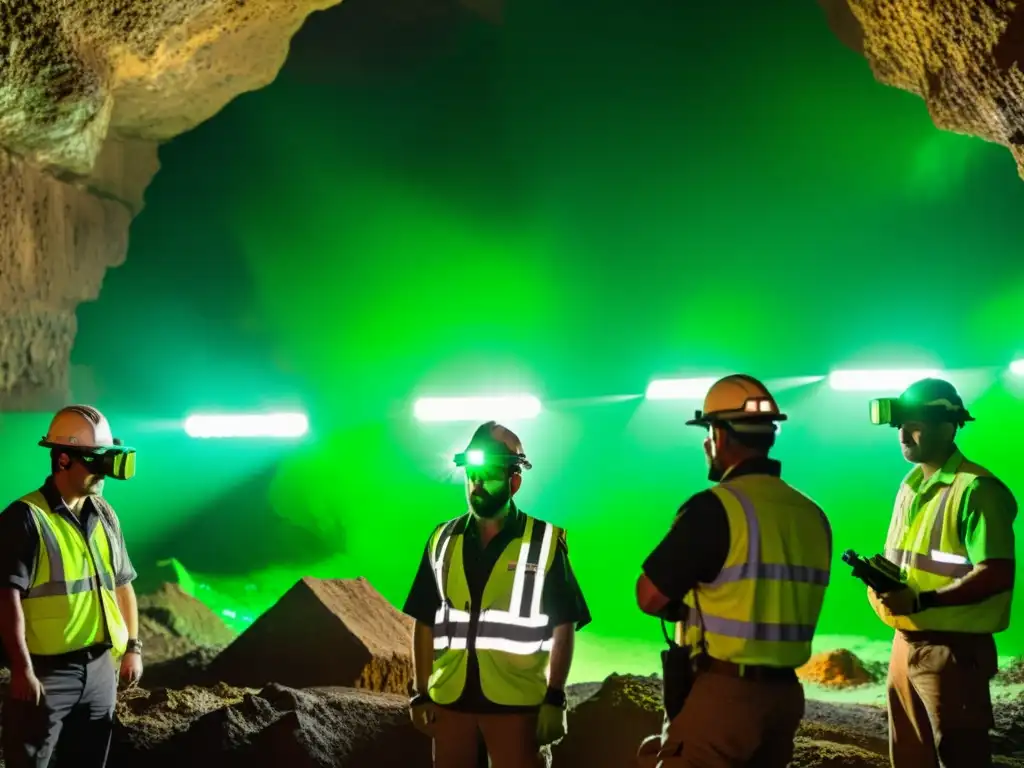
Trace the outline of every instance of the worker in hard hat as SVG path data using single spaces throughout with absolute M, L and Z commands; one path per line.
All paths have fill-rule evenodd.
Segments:
M 574 632 L 591 621 L 588 609 L 570 565 L 564 529 L 525 514 L 514 502 L 524 471 L 531 468 L 518 437 L 503 426 L 490 421 L 477 429 L 465 451 L 456 456 L 455 465 L 464 468 L 468 512 L 436 527 L 430 537 L 403 611 L 415 620 L 413 643 L 415 683 L 409 709 L 415 726 L 434 739 L 434 768 L 477 768 L 479 738 L 483 738 L 493 768 L 534 768 L 545 765 L 538 749 L 565 736 L 565 686 L 573 656 Z
M 0 514 L 0 633 L 11 667 L 11 684 L 2 710 L 2 746 L 7 768 L 46 768 L 59 742 L 62 761 L 79 768 L 102 768 L 107 761 L 119 675 L 126 684 L 134 685 L 142 675 L 142 647 L 138 638 L 138 612 L 132 582 L 136 577 L 115 512 L 102 495 L 105 478 L 130 479 L 135 473 L 135 452 L 113 438 L 108 420 L 91 406 L 73 405 L 59 410 L 39 445 L 49 449 L 51 471 L 40 489 L 24 495 Z
M 706 430 L 704 449 L 712 487 L 691 497 L 680 509 L 668 533 L 645 561 L 636 588 L 638 606 L 647 614 L 676 622 L 675 640 L 687 664 L 675 665 L 665 682 L 666 691 L 685 685 L 688 690 L 666 723 L 660 742 L 645 742 L 638 754 L 639 765 L 669 768 L 784 768 L 792 760 L 794 736 L 804 713 L 805 697 L 795 669 L 807 662 L 829 579 L 832 554 L 831 526 L 821 508 L 781 479 L 781 463 L 768 457 L 775 442 L 778 423 L 787 419 L 764 384 L 747 375 L 730 375 L 716 382 L 708 391 L 702 408 L 688 424 Z
M 997 651 L 993 635 L 1008 629 L 1015 575 L 1014 521 L 1018 506 L 1010 489 L 985 468 L 966 459 L 955 442 L 960 429 L 973 419 L 952 383 L 929 377 L 916 382 L 898 397 L 871 401 L 871 421 L 897 428 L 903 457 L 914 466 L 899 485 L 885 546 L 885 557 L 902 568 L 906 587 L 879 595 L 869 588 L 867 596 L 880 619 L 895 630 L 887 684 L 891 764 L 897 768 L 941 765 L 945 768 L 981 768 L 992 765 L 989 731 L 994 725 L 989 683 L 997 671 Z

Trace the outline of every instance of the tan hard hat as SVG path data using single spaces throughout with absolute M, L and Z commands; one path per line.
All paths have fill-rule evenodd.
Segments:
M 725 422 L 744 431 L 774 431 L 774 422 L 785 421 L 788 417 L 780 412 L 777 402 L 765 386 L 759 380 L 744 374 L 734 374 L 723 378 L 713 384 L 706 395 L 703 410 L 695 412 L 695 418 L 687 422 L 688 425 L 706 427 L 715 422 Z
M 531 469 L 532 466 L 525 456 L 525 452 L 520 438 L 508 428 L 496 422 L 492 421 L 481 425 L 475 432 L 470 442 L 469 449 L 475 448 L 482 443 L 500 444 L 506 448 L 511 455 L 520 457 L 519 465 L 526 469 Z
M 112 448 L 116 446 L 108 421 L 97 409 L 86 405 L 71 405 L 59 410 L 52 420 L 46 436 L 41 440 L 40 445 L 48 447 L 65 447 L 91 450 Z

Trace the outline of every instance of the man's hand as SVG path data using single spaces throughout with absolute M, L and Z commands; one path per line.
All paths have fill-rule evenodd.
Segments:
M 415 728 L 428 737 L 433 737 L 434 724 L 436 717 L 435 705 L 427 695 L 423 694 L 419 694 L 410 699 L 409 709 L 411 719 Z
M 30 703 L 38 706 L 41 702 L 44 691 L 43 687 L 32 668 L 28 668 L 12 671 L 10 687 L 10 695 L 15 700 Z
M 141 679 L 143 671 L 143 663 L 141 654 L 133 651 L 129 651 L 122 657 L 120 667 L 120 679 L 125 688 L 131 688 L 138 684 Z
M 548 703 L 543 703 L 540 708 L 538 716 L 537 734 L 538 746 L 545 746 L 555 743 L 567 735 L 567 725 L 566 712 L 564 708 Z
M 874 593 L 877 598 L 893 616 L 907 616 L 916 613 L 920 610 L 917 593 L 911 587 L 904 587 L 884 594 Z

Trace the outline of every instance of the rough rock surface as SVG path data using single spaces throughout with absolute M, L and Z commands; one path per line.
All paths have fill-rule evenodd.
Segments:
M 805 682 L 832 688 L 847 688 L 878 682 L 858 658 L 850 650 L 839 649 L 816 654 L 803 666 L 797 670 L 798 677 Z
M 134 0 L 22 0 L 4 4 L 0 16 L 0 82 L 4 83 L 0 105 L 0 144 L 42 166 L 59 168 L 84 176 L 91 173 L 108 137 L 161 142 L 184 132 L 213 116 L 238 94 L 260 88 L 272 81 L 285 60 L 291 38 L 311 12 L 338 4 L 339 0 Z
M 0 406 L 7 410 L 49 410 L 66 402 L 70 353 L 76 330 L 75 307 L 98 297 L 106 270 L 124 263 L 130 221 L 141 208 L 144 190 L 158 169 L 157 144 L 206 121 L 238 94 L 265 86 L 276 76 L 286 56 L 290 39 L 311 12 L 338 4 L 338 0 L 18 0 L 0 3 Z
M 218 681 L 197 685 L 179 681 L 167 689 L 154 683 L 154 671 L 174 661 L 154 665 L 150 658 L 141 688 L 120 692 L 110 768 L 216 765 L 225 768 L 370 768 L 430 768 L 430 742 L 413 729 L 407 715 L 407 696 L 348 687 L 312 686 L 301 689 L 273 683 L 255 688 L 234 687 Z M 552 751 L 556 768 L 628 768 L 641 741 L 661 729 L 660 679 L 613 675 L 601 683 L 576 684 L 567 689 L 569 734 Z M 811 701 L 797 739 L 792 768 L 881 768 L 886 765 L 886 716 L 878 707 Z M 335 624 L 342 624 L 350 611 L 364 623 L 344 626 L 346 631 L 364 638 L 360 645 L 326 643 L 326 649 L 307 645 L 305 651 L 329 677 L 338 656 L 357 653 L 351 668 L 364 661 L 366 648 L 387 649 L 371 633 L 391 627 L 405 643 L 409 626 L 388 625 L 393 618 L 379 607 L 383 599 L 363 580 L 328 582 L 311 579 L 301 581 L 288 595 L 305 594 L 323 602 L 333 598 Z M 175 587 L 166 585 L 152 595 L 139 597 L 143 618 L 161 634 L 196 643 L 189 657 L 210 649 L 200 644 L 224 637 L 218 618 Z M 997 704 L 994 740 L 998 765 L 1024 767 L 1024 710 L 1016 700 Z M 272 656 L 264 657 L 263 677 L 279 678 Z M 329 623 L 303 626 L 309 639 Z M 0 671 L 0 700 L 6 692 L 7 674 Z M 263 642 L 274 642 L 275 636 L 264 634 Z M 193 668 L 201 673 L 203 664 L 197 660 Z
M 312 688 L 300 691 L 273 684 L 258 692 L 221 686 L 149 693 L 141 689 L 122 695 L 118 708 L 118 727 L 109 765 L 113 768 L 133 768 L 141 764 L 163 766 L 197 764 L 244 768 L 380 768 L 384 766 L 430 766 L 431 743 L 413 729 L 407 713 L 407 698 L 345 688 Z
M 916 94 L 925 100 L 934 124 L 941 129 L 973 135 L 1009 147 L 1024 178 L 1024 3 L 1007 0 L 906 0 L 896 3 L 885 0 L 819 0 L 836 35 L 846 44 L 865 55 L 878 81 Z
M 0 404 L 6 410 L 47 410 L 65 398 L 68 386 L 69 359 L 77 326 L 75 312 L 78 304 L 96 299 L 106 270 L 123 262 L 127 246 L 127 231 L 133 215 L 126 206 L 67 183 L 0 149 Z
M 410 643 L 412 621 L 396 610 L 364 579 L 325 579 L 303 578 L 214 660 L 209 671 L 216 679 L 239 685 L 261 686 L 272 680 L 298 688 L 319 685 L 347 686 L 407 696 L 412 674 Z
M 589 768 L 620 768 L 634 764 L 633 757 L 640 743 L 649 735 L 659 733 L 662 726 L 660 707 L 660 680 L 656 677 L 637 677 L 612 675 L 602 684 L 588 684 L 569 687 L 570 710 L 568 735 L 551 750 L 555 766 L 585 766 Z M 804 721 L 797 735 L 795 756 L 790 768 L 882 768 L 888 765 L 887 722 L 884 710 L 873 706 L 829 703 L 808 700 Z M 994 742 L 1000 765 L 1024 765 L 1020 759 L 1019 734 L 1024 734 L 1024 724 L 1017 704 L 1005 704 L 998 709 Z

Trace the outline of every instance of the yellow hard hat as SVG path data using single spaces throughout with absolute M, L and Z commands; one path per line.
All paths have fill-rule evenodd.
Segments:
M 106 418 L 94 407 L 83 405 L 73 405 L 60 409 L 53 418 L 46 435 L 38 444 L 45 447 L 65 447 L 99 453 L 119 446 L 118 442 L 113 438 L 110 426 Z
M 723 378 L 712 385 L 705 398 L 703 409 L 696 411 L 694 419 L 687 421 L 687 425 L 707 427 L 716 422 L 723 422 L 740 431 L 757 432 L 774 432 L 774 423 L 786 420 L 787 416 L 780 412 L 777 402 L 765 386 L 759 380 L 744 374 L 734 374 Z

